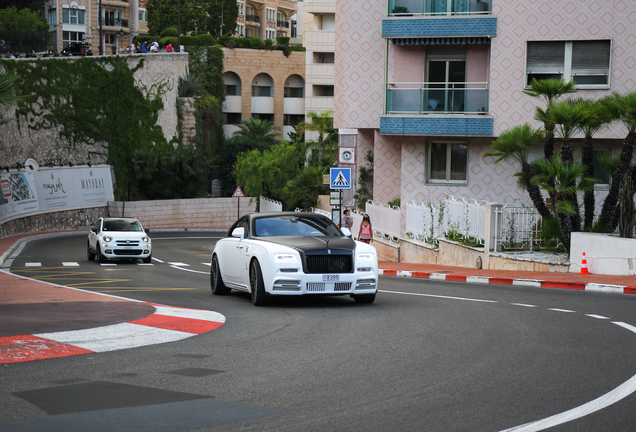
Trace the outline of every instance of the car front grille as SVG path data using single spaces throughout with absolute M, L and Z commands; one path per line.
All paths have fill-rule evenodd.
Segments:
M 301 287 L 301 280 L 276 280 L 273 285 L 273 291 L 300 291 Z
M 141 255 L 143 251 L 140 249 L 114 249 L 113 252 L 116 255 Z
M 120 247 L 129 246 L 139 246 L 140 242 L 139 240 L 116 240 L 116 245 Z
M 324 255 L 306 255 L 307 273 L 310 274 L 339 273 L 351 273 L 353 268 L 352 258 L 352 254 L 328 254 Z
M 334 290 L 335 292 L 344 291 L 349 291 L 351 288 L 352 283 L 350 282 L 338 282 L 334 284 Z
M 358 290 L 362 290 L 373 289 L 376 287 L 376 283 L 375 279 L 360 279 L 359 281 L 358 279 L 355 289 Z
M 306 290 L 306 291 L 311 292 L 324 292 L 325 290 L 325 283 L 307 283 Z

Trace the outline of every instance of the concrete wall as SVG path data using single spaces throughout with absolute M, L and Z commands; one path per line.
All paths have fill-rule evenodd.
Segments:
M 248 198 L 208 198 L 147 201 L 125 202 L 109 202 L 108 211 L 110 217 L 133 217 L 138 219 L 145 228 L 213 228 L 228 229 L 238 218 L 239 213 L 243 215 L 251 212 L 255 212 L 257 199 Z
M 13 167 L 18 163 L 23 164 L 29 158 L 33 158 L 41 167 L 50 164 L 61 166 L 72 162 L 76 165 L 85 164 L 89 161 L 94 164 L 107 162 L 107 154 L 95 154 L 94 152 L 105 152 L 100 143 L 93 145 L 73 144 L 59 135 L 59 128 L 43 129 L 37 131 L 28 129 L 26 119 L 21 119 L 22 128 L 18 130 L 18 124 L 16 118 L 3 125 L 0 135 L 0 150 L 1 160 L 0 165 L 7 165 Z M 135 73 L 135 78 L 139 84 L 149 89 L 155 84 L 163 80 L 169 83 L 168 88 L 162 98 L 164 107 L 159 113 L 158 123 L 162 128 L 167 141 L 177 134 L 177 96 L 178 78 L 186 74 L 188 59 L 187 53 L 161 53 L 144 55 L 144 66 Z M 131 68 L 138 64 L 140 56 L 130 56 L 128 60 Z M 56 58 L 55 61 L 77 61 L 78 57 Z M 15 61 L 47 61 L 52 59 L 19 59 Z
M 583 256 L 585 252 L 589 272 L 593 274 L 624 275 L 636 275 L 636 239 L 631 239 L 621 238 L 613 235 L 590 233 L 576 232 L 572 234 L 570 252 L 571 261 L 570 272 L 576 273 L 580 272 Z
M 76 229 L 82 229 L 91 224 L 100 217 L 104 217 L 108 216 L 108 207 L 99 207 L 83 209 L 78 209 L 40 214 L 12 220 L 0 225 L 0 238 L 16 235 L 28 233 L 71 230 Z

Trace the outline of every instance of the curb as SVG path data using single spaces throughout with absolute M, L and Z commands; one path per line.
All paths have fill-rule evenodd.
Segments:
M 379 275 L 403 277 L 409 277 L 442 281 L 465 282 L 474 283 L 511 285 L 550 288 L 555 288 L 607 293 L 626 294 L 636 294 L 636 287 L 618 285 L 556 281 L 549 281 L 530 279 L 523 279 L 500 277 L 496 277 L 480 276 L 476 275 L 472 276 L 454 274 L 450 275 L 439 273 L 432 273 L 416 271 L 384 270 L 379 268 Z
M 0 337 L 0 364 L 5 364 L 64 357 L 83 354 L 98 353 L 177 341 L 217 329 L 225 323 L 225 318 L 222 314 L 212 311 L 182 308 L 149 303 L 145 303 L 154 307 L 156 312 L 144 318 L 118 324 L 88 329 L 71 331 Z

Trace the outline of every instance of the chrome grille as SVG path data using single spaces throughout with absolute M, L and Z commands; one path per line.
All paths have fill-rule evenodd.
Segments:
M 299 280 L 276 280 L 273 285 L 273 291 L 300 291 L 300 287 L 301 281 Z
M 352 261 L 352 254 L 340 254 L 318 255 L 308 255 L 306 256 L 307 272 L 309 274 L 334 273 L 351 273 L 353 268 Z
M 351 288 L 352 283 L 350 282 L 336 282 L 334 285 L 334 290 L 335 292 L 342 291 L 349 291 Z
M 139 240 L 116 240 L 116 245 L 121 247 L 124 246 L 139 246 L 140 242 Z
M 360 279 L 359 281 L 358 279 L 355 290 L 361 290 L 374 289 L 376 285 L 376 283 L 375 279 Z
M 306 291 L 311 292 L 324 292 L 325 290 L 325 283 L 307 283 L 306 290 Z

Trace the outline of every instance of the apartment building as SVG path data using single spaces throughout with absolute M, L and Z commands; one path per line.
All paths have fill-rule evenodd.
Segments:
M 312 111 L 319 113 L 334 109 L 334 84 L 336 17 L 336 0 L 305 0 L 303 11 L 303 23 L 304 39 L 303 44 L 306 49 L 306 80 L 305 113 Z M 306 132 L 306 140 L 317 140 L 317 132 Z
M 93 55 L 99 54 L 99 46 L 104 47 L 104 54 L 112 54 L 111 47 L 115 45 L 119 53 L 124 52 L 126 48 L 137 35 L 148 34 L 147 23 L 147 12 L 145 8 L 146 0 L 50 0 L 45 3 L 44 10 L 44 15 L 48 21 L 53 36 L 54 46 L 54 51 L 59 53 L 72 42 L 86 42 L 91 44 Z
M 224 49 L 224 67 L 225 101 L 223 106 L 224 124 L 224 132 L 227 138 L 238 130 L 241 121 L 253 118 L 271 121 L 281 129 L 283 138 L 287 139 L 297 123 L 304 120 L 305 106 L 305 57 L 303 52 L 291 52 L 286 58 L 282 51 L 274 51 L 243 49 Z M 274 39 L 278 36 L 292 37 L 292 18 L 297 12 L 297 2 L 286 0 L 238 1 L 239 9 L 236 31 L 236 35 L 248 37 L 256 36 L 262 39 Z
M 336 45 L 334 119 L 343 139 L 357 148 L 358 163 L 367 150 L 373 150 L 375 158 L 374 201 L 385 203 L 396 198 L 406 201 L 437 202 L 448 194 L 481 200 L 511 203 L 516 201 L 530 205 L 525 192 L 518 189 L 513 174 L 520 169 L 514 161 L 505 161 L 495 166 L 493 157 L 483 157 L 494 139 L 505 130 L 524 123 L 541 126 L 534 118 L 535 108 L 543 102 L 523 94 L 532 78 L 563 78 L 576 81 L 578 90 L 575 96 L 597 99 L 615 92 L 624 93 L 636 89 L 633 71 L 636 60 L 636 41 L 633 30 L 636 19 L 636 5 L 632 2 L 565 1 L 535 0 L 389 0 L 373 2 L 358 0 L 339 0 L 336 4 Z M 596 150 L 607 149 L 617 155 L 627 131 L 619 126 L 613 126 L 597 136 Z M 607 194 L 607 184 L 599 184 L 596 191 L 597 203 Z M 542 157 L 542 147 L 531 151 L 531 158 Z M 575 157 L 580 158 L 580 141 L 574 141 Z

